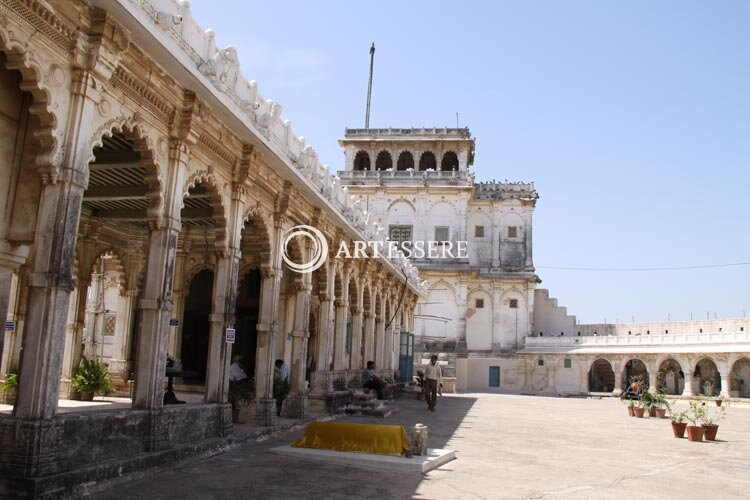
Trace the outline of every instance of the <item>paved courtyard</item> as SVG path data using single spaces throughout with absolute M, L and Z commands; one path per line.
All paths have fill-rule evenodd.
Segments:
M 385 421 L 410 426 L 419 421 L 429 426 L 430 446 L 456 449 L 458 459 L 424 476 L 414 473 L 389 473 L 270 454 L 266 450 L 300 437 L 301 431 L 260 443 L 248 443 L 219 456 L 108 489 L 92 498 L 101 499 L 286 499 L 416 498 L 445 499 L 538 499 L 543 498 L 586 499 L 719 499 L 748 498 L 750 479 L 750 407 L 737 404 L 731 407 L 725 420 L 721 421 L 717 442 L 692 443 L 672 437 L 669 420 L 628 418 L 625 406 L 615 399 L 571 399 L 502 395 L 464 395 L 442 397 L 435 413 L 427 412 L 422 401 L 399 400 L 400 412 Z M 364 419 L 346 418 L 360 423 Z

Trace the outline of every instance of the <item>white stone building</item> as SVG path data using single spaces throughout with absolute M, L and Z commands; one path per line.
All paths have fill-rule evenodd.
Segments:
M 437 242 L 435 255 L 419 255 L 415 247 L 412 260 L 420 269 L 420 275 L 430 282 L 427 296 L 418 303 L 414 318 L 414 333 L 417 337 L 417 345 L 439 345 L 444 349 L 460 352 L 509 353 L 518 350 L 531 331 L 535 287 L 539 280 L 534 273 L 532 254 L 532 218 L 537 196 L 533 184 L 503 182 L 476 183 L 470 169 L 473 163 L 475 143 L 468 129 L 348 129 L 340 143 L 345 153 L 347 169 L 338 173 L 351 194 L 387 229 L 389 238 L 407 246 L 430 241 Z
M 402 242 L 439 241 L 438 249 L 455 248 L 459 242 L 466 242 L 466 256 L 414 258 L 421 276 L 429 280 L 428 294 L 418 302 L 414 318 L 418 367 L 429 353 L 439 353 L 450 379 L 455 375 L 455 390 L 462 391 L 550 394 L 585 394 L 591 392 L 619 392 L 633 374 L 645 376 L 651 388 L 686 396 L 706 392 L 706 380 L 724 396 L 747 397 L 750 393 L 749 320 L 613 325 L 581 325 L 543 289 L 535 288 L 540 281 L 534 272 L 532 253 L 532 215 L 538 196 L 532 183 L 475 183 L 470 168 L 473 162 L 474 141 L 467 129 L 348 129 L 341 143 L 347 164 L 338 176 L 364 208 L 387 228 L 390 239 Z

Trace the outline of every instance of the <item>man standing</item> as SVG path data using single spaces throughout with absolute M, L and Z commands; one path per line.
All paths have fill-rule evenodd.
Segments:
M 442 381 L 442 375 L 441 368 L 437 363 L 437 356 L 432 354 L 430 361 L 425 370 L 425 385 L 426 383 L 425 392 L 426 392 L 425 397 L 429 411 L 435 411 L 435 407 L 437 399 L 437 392 L 438 386 Z

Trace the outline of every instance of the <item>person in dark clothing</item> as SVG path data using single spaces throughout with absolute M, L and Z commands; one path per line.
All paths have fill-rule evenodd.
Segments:
M 377 399 L 383 399 L 383 390 L 386 384 L 374 371 L 375 367 L 374 361 L 367 361 L 367 368 L 362 373 L 362 387 L 375 390 L 377 394 Z

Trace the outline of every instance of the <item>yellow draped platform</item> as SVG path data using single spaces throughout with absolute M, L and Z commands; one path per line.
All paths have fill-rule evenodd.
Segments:
M 292 443 L 293 447 L 307 448 L 389 455 L 401 455 L 409 445 L 406 432 L 402 426 L 390 425 L 364 424 L 329 422 L 311 422 L 307 427 L 302 438 Z

